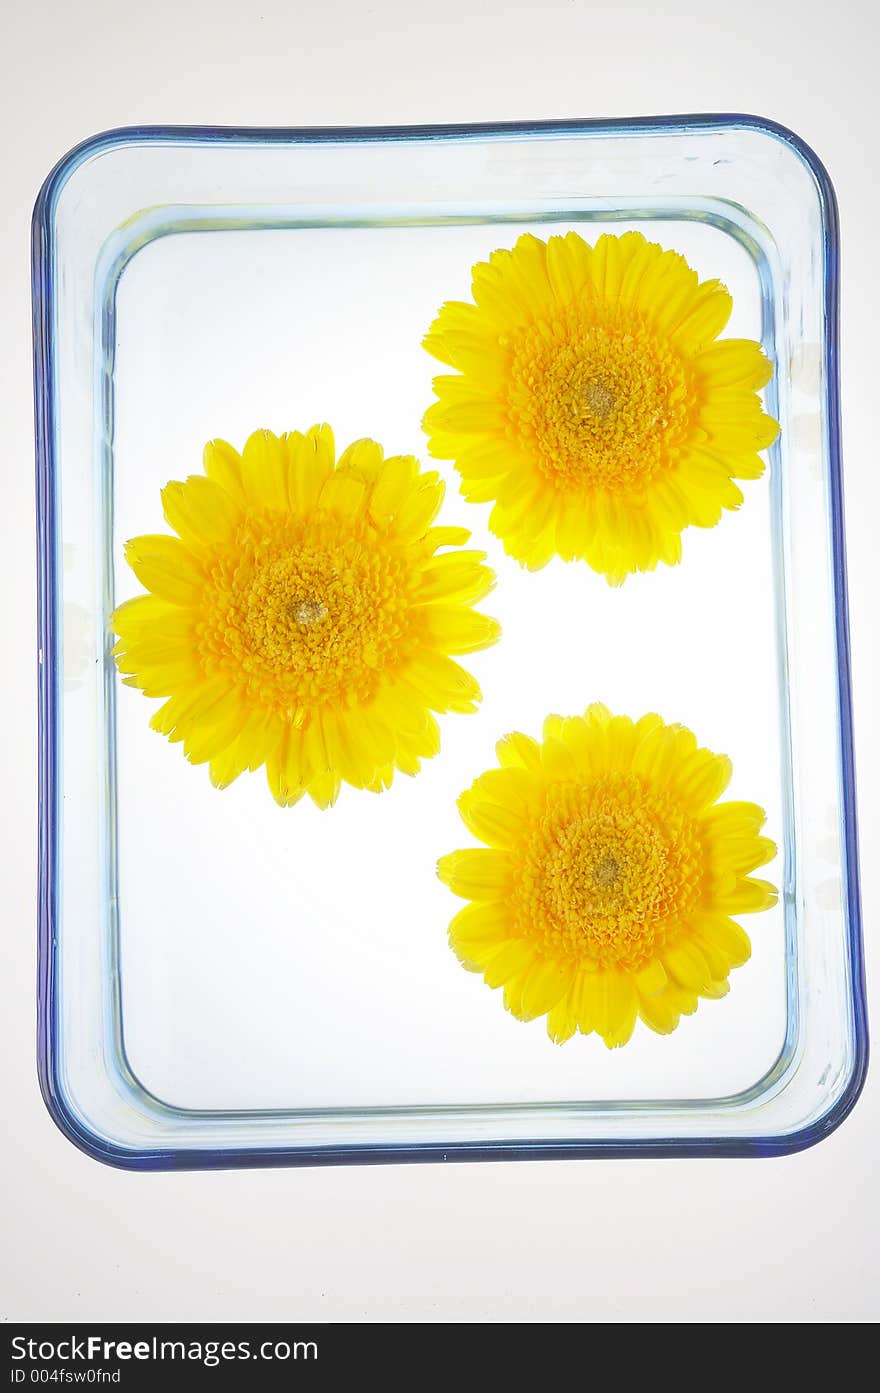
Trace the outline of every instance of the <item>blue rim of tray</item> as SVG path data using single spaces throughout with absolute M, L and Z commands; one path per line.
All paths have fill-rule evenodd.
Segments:
M 839 381 L 839 222 L 835 190 L 821 160 L 799 136 L 774 121 L 746 114 L 697 115 L 416 126 L 289 128 L 166 126 L 139 126 L 107 130 L 77 145 L 51 170 L 36 200 L 32 223 L 32 263 L 38 591 L 38 684 L 39 730 L 37 1053 L 39 1080 L 45 1104 L 60 1130 L 85 1153 L 107 1164 L 138 1170 L 205 1169 L 359 1163 L 645 1157 L 766 1156 L 790 1154 L 810 1147 L 835 1130 L 853 1108 L 864 1085 L 869 1055 L 860 900 L 853 740 L 849 626 L 840 446 Z M 697 131 L 745 128 L 769 135 L 793 149 L 815 178 L 822 213 L 824 260 L 825 355 L 828 389 L 829 489 L 836 636 L 843 845 L 854 1032 L 852 1069 L 845 1090 L 825 1114 L 797 1132 L 761 1137 L 536 1140 L 532 1142 L 387 1143 L 344 1146 L 254 1148 L 153 1148 L 134 1151 L 110 1142 L 86 1128 L 68 1106 L 59 1075 L 57 1028 L 57 866 L 58 862 L 57 677 L 59 650 L 55 610 L 56 572 L 55 374 L 52 353 L 51 316 L 53 297 L 54 208 L 61 189 L 80 164 L 110 147 L 190 141 L 274 144 L 338 142 L 426 141 L 450 138 L 624 132 L 644 136 L 664 130 Z

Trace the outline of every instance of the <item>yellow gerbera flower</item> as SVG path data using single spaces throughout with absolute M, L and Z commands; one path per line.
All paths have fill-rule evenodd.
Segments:
M 498 623 L 470 607 L 495 584 L 482 552 L 460 549 L 471 534 L 459 527 L 431 527 L 444 493 L 436 472 L 421 473 L 413 456 L 384 458 L 379 444 L 367 439 L 352 444 L 336 462 L 332 431 L 325 425 L 279 437 L 262 430 L 250 436 L 241 455 L 219 439 L 204 448 L 204 474 L 168 484 L 162 494 L 165 518 L 178 535 L 138 536 L 126 546 L 127 560 L 150 594 L 122 603 L 110 621 L 119 639 L 113 651 L 125 681 L 151 697 L 168 698 L 151 720 L 153 728 L 179 742 L 192 763 L 209 762 L 212 782 L 222 789 L 244 771 L 266 765 L 270 789 L 280 805 L 294 804 L 306 791 L 320 808 L 334 803 L 342 781 L 378 792 L 390 785 L 395 768 L 412 775 L 440 746 L 434 712 L 472 711 L 481 695 L 476 681 L 449 656 L 478 650 L 497 640 Z
M 593 704 L 581 718 L 547 717 L 542 743 L 515 733 L 497 745 L 501 768 L 485 772 L 458 801 L 463 821 L 487 847 L 457 851 L 439 860 L 439 876 L 457 894 L 471 901 L 450 923 L 450 943 L 463 964 L 495 988 L 503 985 L 505 1006 L 521 1021 L 546 1014 L 549 1037 L 560 1044 L 576 1031 L 599 1033 L 610 1048 L 628 1042 L 638 1016 L 656 1032 L 670 1033 L 701 997 L 719 998 L 728 992 L 728 972 L 750 957 L 750 939 L 730 915 L 763 910 L 776 902 L 774 886 L 747 873 L 775 857 L 774 842 L 758 834 L 766 818 L 759 806 L 744 802 L 716 803 L 732 775 L 729 759 L 698 747 L 692 732 L 650 713 L 635 722 Z
M 731 313 L 731 296 L 717 280 L 701 282 L 682 256 L 648 241 L 638 232 L 601 236 L 593 248 L 574 232 L 545 241 L 528 234 L 473 268 L 473 303 L 447 302 L 424 341 L 427 350 L 458 373 L 434 379 L 438 400 L 424 416 L 432 456 L 454 460 L 462 478 L 462 493 L 473 502 L 494 501 L 489 525 L 511 555 L 536 570 L 557 554 L 566 560 L 581 558 L 617 585 L 630 573 L 680 561 L 682 529 L 716 525 L 724 508 L 736 509 L 744 498 L 733 478 L 758 479 L 765 466 L 758 453 L 775 439 L 779 426 L 763 412 L 758 394 L 773 372 L 758 343 L 737 338 L 715 342 Z

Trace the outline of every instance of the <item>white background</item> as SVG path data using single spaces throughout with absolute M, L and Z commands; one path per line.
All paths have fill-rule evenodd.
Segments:
M 7 662 L 0 695 L 5 730 L 0 835 L 5 902 L 0 1055 L 4 1064 L 3 1202 L 11 1232 L 0 1298 L 0 1317 L 10 1320 L 326 1320 L 835 1321 L 875 1319 L 880 1312 L 880 1198 L 875 1157 L 880 1131 L 880 1073 L 870 1076 L 863 1098 L 841 1130 L 814 1150 L 785 1160 L 550 1163 L 397 1167 L 142 1176 L 105 1169 L 75 1151 L 53 1126 L 39 1098 L 34 1069 L 35 825 L 35 605 L 29 273 L 29 212 L 45 173 L 71 145 L 105 127 L 136 123 L 371 124 L 740 110 L 775 118 L 800 132 L 826 162 L 838 190 L 843 228 L 843 409 L 865 919 L 873 1017 L 880 1003 L 871 983 L 880 870 L 874 849 L 880 820 L 874 618 L 877 600 L 878 354 L 876 21 L 870 4 L 745 0 L 722 15 L 713 3 L 598 5 L 581 0 L 454 0 L 433 4 L 220 0 L 155 0 L 150 4 L 8 0 L 1 11 L 0 118 L 5 135 L 0 288 L 0 420 L 3 426 L 0 573 Z

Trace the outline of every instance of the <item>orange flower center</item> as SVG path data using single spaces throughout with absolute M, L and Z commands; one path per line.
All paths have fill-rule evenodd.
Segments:
M 522 328 L 511 340 L 506 404 L 507 432 L 529 456 L 536 458 L 543 474 L 561 489 L 589 488 L 616 491 L 637 489 L 676 457 L 678 447 L 687 437 L 696 414 L 693 393 L 682 362 L 665 337 L 657 334 L 641 315 L 617 308 L 610 312 L 590 305 L 575 305 L 561 312 L 558 320 L 550 324 L 542 322 Z
M 293 720 L 311 707 L 333 700 L 349 705 L 370 700 L 381 681 L 384 668 L 395 664 L 413 629 L 407 566 L 388 546 L 376 547 L 366 526 L 327 517 L 302 522 L 269 512 L 246 517 L 232 542 L 216 551 L 202 598 L 198 632 L 200 660 L 206 673 L 224 671 L 246 688 L 249 697 Z
M 605 774 L 590 785 L 559 784 L 549 788 L 540 816 L 531 824 L 515 895 L 517 933 L 538 943 L 551 955 L 576 964 L 637 971 L 656 955 L 701 898 L 704 862 L 695 824 L 669 796 L 647 790 L 635 774 Z

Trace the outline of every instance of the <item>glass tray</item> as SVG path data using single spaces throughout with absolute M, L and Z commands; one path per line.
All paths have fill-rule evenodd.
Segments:
M 91 1156 L 122 1166 L 153 1168 L 392 1160 L 778 1153 L 805 1147 L 835 1128 L 859 1095 L 867 1058 L 858 898 L 838 425 L 837 334 L 838 234 L 834 194 L 822 165 L 794 134 L 751 116 L 379 130 L 128 129 L 97 136 L 68 154 L 48 178 L 34 210 L 34 267 L 40 587 L 41 803 L 39 1058 L 43 1094 L 59 1127 Z M 468 662 L 486 694 L 478 715 L 442 718 L 442 755 L 380 797 L 345 789 L 333 812 L 274 806 L 260 772 L 222 793 L 147 727 L 154 704 L 117 682 L 106 621 L 115 603 L 139 590 L 121 556 L 129 536 L 162 529 L 159 487 L 199 468 L 204 441 L 332 422 L 339 444 L 370 434 L 392 452 L 427 456 L 420 422 L 437 368 L 419 342 L 443 299 L 468 297 L 470 266 L 530 228 L 542 236 L 575 228 L 587 237 L 633 227 L 682 252 L 704 277 L 720 276 L 735 297 L 729 334 L 761 339 L 777 368 L 766 401 L 783 426 L 766 475 L 716 529 L 685 533 L 683 564 L 611 588 L 583 564 L 522 573 L 487 530 L 487 508 L 462 501 L 451 465 L 442 520 L 469 526 L 500 578 L 485 608 L 503 621 L 504 642 Z M 446 926 L 457 904 L 435 877 L 436 856 L 467 842 L 454 802 L 511 728 L 537 733 L 546 712 L 578 713 L 593 699 L 634 715 L 654 708 L 734 758 L 732 795 L 762 802 L 781 855 L 767 872 L 784 889 L 778 908 L 747 922 L 754 953 L 723 1002 L 706 1002 L 668 1038 L 639 1027 L 627 1048 L 609 1052 L 595 1035 L 552 1046 L 540 1020 L 525 1027 L 447 949 Z

